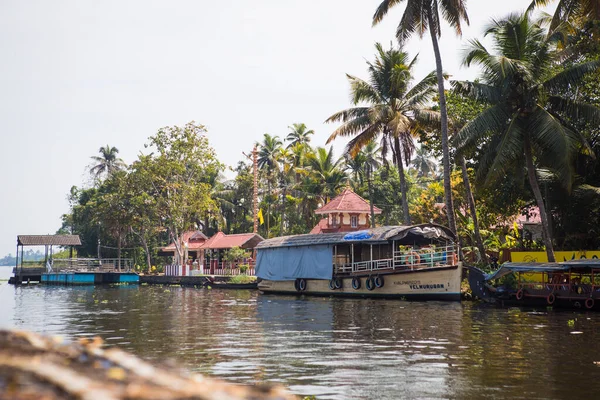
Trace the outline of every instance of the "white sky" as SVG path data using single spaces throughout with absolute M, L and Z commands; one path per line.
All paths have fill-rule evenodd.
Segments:
M 162 126 L 182 125 L 192 120 L 208 126 L 210 142 L 224 163 L 234 166 L 265 132 L 285 137 L 292 122 L 303 122 L 316 131 L 312 144 L 322 145 L 335 126 L 322 124 L 329 115 L 350 105 L 345 73 L 366 77 L 365 61 L 373 58 L 375 41 L 389 45 L 404 7 L 397 7 L 377 28 L 371 28 L 371 18 L 380 0 L 225 0 L 221 1 L 89 0 L 1 0 L 0 7 L 0 123 L 2 149 L 0 155 L 1 218 L 0 223 L 0 257 L 15 252 L 17 234 L 53 234 L 60 226 L 60 215 L 68 211 L 66 197 L 70 187 L 87 179 L 86 167 L 102 145 L 116 146 L 127 163 L 134 161 L 149 136 Z M 482 27 L 492 18 L 525 8 L 531 0 L 468 0 L 470 23 L 461 40 L 446 28 L 440 43 L 445 70 L 456 79 L 473 79 L 477 72 L 459 67 L 465 39 L 481 36 Z M 420 77 L 435 68 L 430 41 L 429 37 L 411 40 L 407 49 L 413 55 L 420 51 L 418 73 Z

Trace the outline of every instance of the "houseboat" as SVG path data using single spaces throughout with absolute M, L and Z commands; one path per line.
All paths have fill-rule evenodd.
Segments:
M 432 223 L 412 226 L 387 226 L 351 232 L 344 232 L 309 234 L 280 237 L 266 240 L 257 245 L 256 275 L 261 279 L 257 288 L 264 293 L 399 298 L 409 300 L 446 300 L 459 301 L 462 266 L 458 256 L 459 250 L 454 234 L 447 228 Z
M 469 267 L 469 281 L 473 295 L 487 302 L 503 305 L 548 306 L 594 309 L 598 308 L 600 304 L 600 260 L 588 260 L 584 259 L 553 263 L 505 263 L 495 272 L 487 274 L 475 267 Z

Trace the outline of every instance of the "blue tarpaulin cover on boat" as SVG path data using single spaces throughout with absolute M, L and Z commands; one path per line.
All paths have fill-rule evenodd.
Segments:
M 298 278 L 323 279 L 332 279 L 333 256 L 332 247 L 328 245 L 321 246 L 284 247 L 272 248 L 258 249 L 256 264 L 256 275 L 260 278 L 268 280 L 278 281 L 293 280 Z
M 343 240 L 364 240 L 369 239 L 373 237 L 373 233 L 365 230 L 361 231 L 359 231 L 346 234 L 343 238 Z

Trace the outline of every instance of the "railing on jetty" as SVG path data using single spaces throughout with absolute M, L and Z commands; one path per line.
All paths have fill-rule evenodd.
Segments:
M 43 262 L 25 262 L 15 269 L 15 273 L 22 275 L 26 275 L 34 270 L 41 270 L 45 273 L 54 272 L 131 272 L 133 264 L 132 259 L 126 258 L 105 258 L 101 259 L 93 258 L 74 258 L 62 259 L 50 259 L 45 266 Z
M 408 249 L 394 250 L 392 258 L 377 259 L 345 263 L 340 263 L 334 264 L 334 269 L 336 273 L 355 273 L 385 270 L 412 270 L 457 265 L 458 259 L 458 246 L 450 245 L 452 246 L 434 247 L 428 247 L 413 249 Z

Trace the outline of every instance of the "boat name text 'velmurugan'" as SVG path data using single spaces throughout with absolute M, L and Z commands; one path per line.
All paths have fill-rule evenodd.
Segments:
M 439 283 L 431 284 L 423 284 L 422 285 L 420 281 L 394 281 L 393 284 L 396 285 L 407 285 L 409 286 L 411 290 L 428 289 L 442 289 L 446 286 L 443 284 L 437 284 Z

